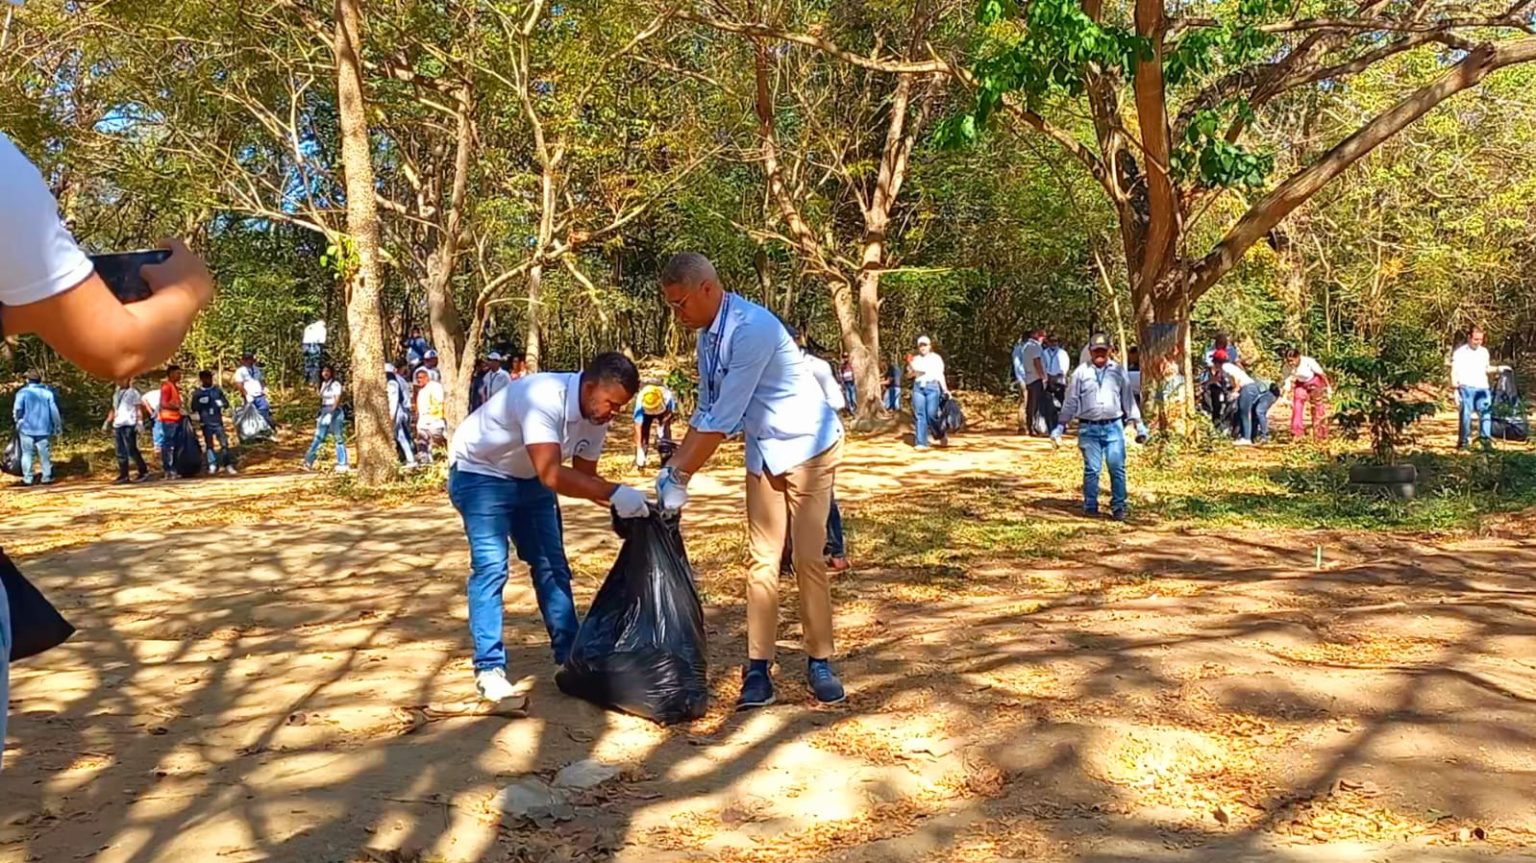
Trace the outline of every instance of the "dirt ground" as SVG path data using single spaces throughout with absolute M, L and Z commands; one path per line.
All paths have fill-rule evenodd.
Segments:
M 386 504 L 339 499 L 324 478 L 260 469 L 242 477 L 117 488 L 87 481 L 0 495 L 6 548 L 81 630 L 67 645 L 13 668 L 12 717 L 0 781 L 0 863 L 227 861 L 868 861 L 1440 861 L 1533 859 L 1536 842 L 1536 543 L 1523 528 L 1489 536 L 1433 539 L 1335 531 L 1195 530 L 1145 521 L 1096 524 L 1032 555 L 950 555 L 955 524 L 927 525 L 921 514 L 981 483 L 1006 491 L 1020 523 L 1078 523 L 1069 489 L 1032 479 L 1034 464 L 1074 456 L 1010 434 L 983 431 L 922 455 L 892 437 L 852 442 L 839 482 L 856 568 L 836 580 L 840 661 L 851 699 L 837 709 L 814 709 L 804 686 L 793 589 L 785 590 L 779 705 L 746 715 L 728 713 L 744 651 L 742 511 L 739 466 L 699 476 L 684 527 L 708 613 L 714 706 L 705 720 L 668 730 L 561 696 L 526 576 L 514 572 L 506 597 L 512 675 L 532 678 L 529 716 L 440 718 L 429 707 L 472 695 L 462 588 L 468 549 L 444 495 Z M 506 824 L 488 803 L 500 787 L 590 757 L 623 766 L 620 778 L 580 797 L 572 821 Z M 565 523 L 583 609 L 605 574 L 616 548 L 604 510 L 568 501 Z M 879 515 L 897 504 L 929 555 L 918 563 L 886 564 Z

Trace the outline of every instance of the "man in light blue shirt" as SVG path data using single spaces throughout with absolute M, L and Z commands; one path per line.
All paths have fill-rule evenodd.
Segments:
M 29 486 L 33 483 L 32 467 L 34 449 L 39 459 L 42 486 L 53 482 L 52 471 L 50 438 L 62 433 L 62 422 L 56 399 L 52 391 L 42 385 L 40 372 L 34 370 L 27 373 L 27 384 L 16 393 L 13 414 L 20 440 L 21 453 L 22 483 Z
M 1025 434 L 1037 437 L 1043 435 L 1050 426 L 1043 422 L 1043 406 L 1046 400 L 1045 387 L 1046 373 L 1044 365 L 1044 354 L 1043 341 L 1046 333 L 1043 328 L 1036 327 L 1030 333 L 1028 338 L 1016 345 L 1013 354 L 1014 377 L 1025 397 Z
M 702 254 L 684 253 L 672 257 L 660 276 L 665 300 L 684 326 L 698 331 L 698 406 L 687 434 L 656 482 L 657 499 L 664 509 L 678 509 L 687 502 L 686 484 L 728 436 L 744 432 L 746 448 L 746 506 L 752 561 L 747 588 L 748 656 L 738 710 L 771 705 L 775 697 L 770 672 L 777 640 L 779 564 L 787 533 L 791 537 L 810 687 L 820 703 L 837 703 L 846 697 L 843 686 L 831 669 L 832 617 L 827 562 L 822 553 L 836 470 L 842 455 L 842 428 L 785 325 L 766 308 L 723 290 L 714 267 Z
M 1120 365 L 1109 358 L 1111 346 L 1106 334 L 1094 334 L 1089 341 L 1090 362 L 1079 366 L 1068 380 L 1066 396 L 1058 422 L 1051 432 L 1052 441 L 1058 445 L 1067 425 L 1075 418 L 1079 421 L 1078 442 L 1084 460 L 1083 501 L 1085 515 L 1096 516 L 1098 511 L 1100 473 L 1107 458 L 1111 477 L 1112 513 L 1115 520 L 1125 520 L 1127 504 L 1124 425 L 1136 425 L 1138 442 L 1145 440 L 1146 432 L 1128 375 Z

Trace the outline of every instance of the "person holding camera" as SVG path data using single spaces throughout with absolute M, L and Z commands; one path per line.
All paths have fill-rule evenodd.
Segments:
M 1119 364 L 1110 358 L 1111 344 L 1107 336 L 1099 332 L 1089 340 L 1090 361 L 1077 367 L 1068 382 L 1066 396 L 1058 421 L 1051 433 L 1052 441 L 1058 446 L 1068 424 L 1075 418 L 1079 421 L 1078 444 L 1084 460 L 1083 505 L 1085 515 L 1098 516 L 1100 474 L 1107 459 L 1111 481 L 1111 511 L 1115 520 L 1124 520 L 1127 513 L 1127 491 L 1124 426 L 1135 424 L 1138 442 L 1144 441 L 1147 435 L 1128 375 Z
M 142 267 L 140 272 L 152 295 L 136 303 L 124 304 L 107 287 L 59 218 L 58 206 L 39 170 L 26 159 L 6 135 L 0 134 L 0 235 L 0 336 L 34 334 L 69 362 L 102 379 L 128 378 L 164 362 L 179 348 L 197 313 L 212 299 L 214 284 L 205 264 L 178 239 L 164 242 L 171 255 L 162 263 Z M 0 742 L 5 739 L 8 670 L 13 628 L 28 626 L 27 620 L 12 620 L 4 589 L 0 585 Z M 19 578 L 13 563 L 0 551 L 0 571 Z

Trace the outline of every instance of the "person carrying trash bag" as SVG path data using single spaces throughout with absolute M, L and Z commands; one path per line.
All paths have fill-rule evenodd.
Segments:
M 449 450 L 448 496 L 461 515 L 469 545 L 472 569 L 466 586 L 476 685 L 482 698 L 496 702 L 518 694 L 506 675 L 502 595 L 507 579 L 511 548 L 528 565 L 557 666 L 564 664 L 576 639 L 578 628 L 557 494 L 611 505 L 621 519 L 647 515 L 650 507 L 642 492 L 598 477 L 597 466 L 610 421 L 631 401 L 639 387 L 638 370 L 626 356 L 612 352 L 596 355 L 581 373 L 545 373 L 526 376 L 501 389 L 456 429 Z
M 836 472 L 842 456 L 844 429 L 814 381 L 798 346 L 783 323 L 764 307 L 724 290 L 713 265 L 701 254 L 684 252 L 670 259 L 660 275 L 664 298 L 682 325 L 698 331 L 699 402 L 685 437 L 656 482 L 656 499 L 664 511 L 676 511 L 687 503 L 687 482 L 729 435 L 744 432 L 746 447 L 746 511 L 752 560 L 747 583 L 748 665 L 744 668 L 737 710 L 763 707 L 775 701 L 771 672 L 778 638 L 779 564 L 787 533 L 793 532 L 792 550 L 807 661 L 807 679 L 817 701 L 828 705 L 845 700 L 845 689 L 831 667 L 833 624 L 827 562 L 823 552 Z
M 666 725 L 703 717 L 709 700 L 704 614 L 678 528 L 677 513 L 666 514 L 654 509 L 637 518 L 614 518 L 614 530 L 625 540 L 618 557 L 594 600 L 563 668 L 556 674 L 556 684 L 566 694 Z

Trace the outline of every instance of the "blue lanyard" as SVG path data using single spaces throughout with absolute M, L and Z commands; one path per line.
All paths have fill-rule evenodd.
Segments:
M 723 385 L 723 380 L 717 382 L 716 375 L 720 367 L 720 358 L 725 330 L 726 316 L 728 312 L 731 295 L 725 294 L 716 321 L 719 327 L 719 333 L 709 332 L 713 342 L 710 350 L 705 354 L 706 363 L 704 373 L 705 399 L 704 410 L 711 409 Z

